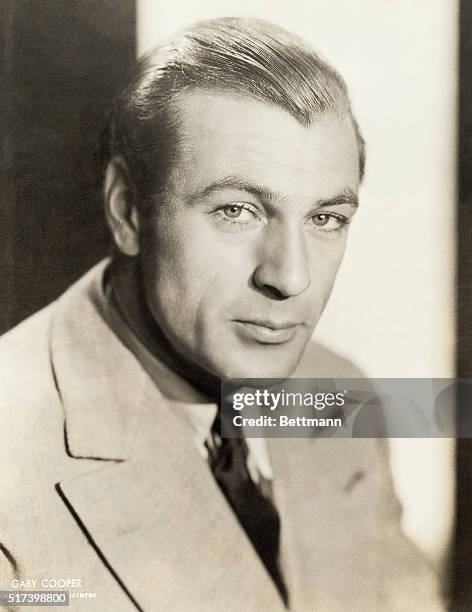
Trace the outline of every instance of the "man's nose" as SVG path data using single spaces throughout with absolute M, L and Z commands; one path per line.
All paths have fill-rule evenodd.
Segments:
M 254 273 L 254 282 L 256 286 L 271 298 L 280 300 L 299 295 L 309 288 L 311 280 L 307 249 L 305 242 L 305 237 L 301 228 L 295 228 L 282 234 L 266 236 L 259 253 L 258 265 Z

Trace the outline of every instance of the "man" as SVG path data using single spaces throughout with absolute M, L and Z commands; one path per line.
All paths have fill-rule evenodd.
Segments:
M 441 610 L 436 581 L 425 561 L 401 532 L 399 512 L 383 447 L 375 440 L 296 439 L 228 442 L 218 437 L 216 413 L 221 381 L 235 378 L 354 377 L 361 375 L 352 365 L 308 341 L 328 299 L 345 249 L 348 227 L 356 211 L 364 164 L 364 145 L 341 77 L 300 39 L 270 24 L 248 19 L 221 19 L 201 23 L 176 35 L 140 62 L 129 84 L 115 102 L 106 141 L 105 210 L 114 243 L 113 260 L 102 262 L 54 303 L 5 336 L 1 344 L 2 465 L 9 465 L 3 482 L 1 524 L 2 590 L 18 584 L 48 588 L 50 579 L 77 579 L 83 592 L 97 593 L 95 599 L 71 599 L 73 606 L 103 610 L 321 610 Z

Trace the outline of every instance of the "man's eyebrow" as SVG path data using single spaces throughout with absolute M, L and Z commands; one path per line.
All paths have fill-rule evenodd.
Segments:
M 229 190 L 242 191 L 253 195 L 262 201 L 275 202 L 279 202 L 287 200 L 287 196 L 270 188 L 252 182 L 237 176 L 229 176 L 212 183 L 201 190 L 191 195 L 188 200 L 189 205 L 196 205 L 199 201 L 222 191 Z M 334 196 L 329 198 L 324 198 L 316 200 L 313 204 L 314 209 L 327 206 L 346 205 L 358 208 L 358 198 L 356 193 L 351 189 L 344 189 Z
M 350 206 L 354 208 L 358 208 L 359 204 L 358 197 L 356 193 L 351 189 L 344 189 L 335 196 L 330 198 L 322 199 L 317 200 L 314 204 L 315 208 L 342 205 L 346 205 Z
M 216 181 L 190 196 L 188 203 L 192 205 L 197 204 L 199 200 L 204 199 L 216 193 L 226 190 L 244 191 L 253 195 L 261 200 L 270 201 L 278 201 L 286 199 L 286 196 L 269 188 L 252 182 L 237 176 L 229 176 Z

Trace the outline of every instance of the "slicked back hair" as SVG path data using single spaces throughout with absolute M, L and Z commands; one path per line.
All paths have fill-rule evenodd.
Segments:
M 103 140 L 102 157 L 104 168 L 111 158 L 119 156 L 125 160 L 130 174 L 129 178 L 138 204 L 143 207 L 155 203 L 164 192 L 169 171 L 178 158 L 179 131 L 179 116 L 178 101 L 190 90 L 201 90 L 234 93 L 285 109 L 306 127 L 322 116 L 330 115 L 341 118 L 350 115 L 358 142 L 360 177 L 364 174 L 365 154 L 364 143 L 356 121 L 352 114 L 346 85 L 342 77 L 301 38 L 271 23 L 251 18 L 219 18 L 198 23 L 175 34 L 140 59 L 128 84 L 115 99 Z

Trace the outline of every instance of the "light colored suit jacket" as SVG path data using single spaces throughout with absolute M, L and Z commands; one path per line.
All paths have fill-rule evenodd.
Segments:
M 55 302 L 0 339 L 0 455 L 1 477 L 0 510 L 0 589 L 11 590 L 11 579 L 35 579 L 40 591 L 42 579 L 81 579 L 81 587 L 69 591 L 96 593 L 95 599 L 71 599 L 71 609 L 100 611 L 193 612 L 282 612 L 283 605 L 263 566 L 222 495 L 183 422 L 173 414 L 167 402 L 133 356 L 108 327 L 89 298 L 90 283 L 96 282 L 98 271 L 94 269 Z M 365 439 L 268 439 L 268 447 L 274 473 L 275 501 L 281 515 L 284 562 L 292 609 L 299 612 L 442 611 L 435 575 L 400 529 L 400 508 L 395 496 L 383 442 Z M 359 375 L 349 364 L 314 344 L 307 352 L 296 375 L 325 378 Z

